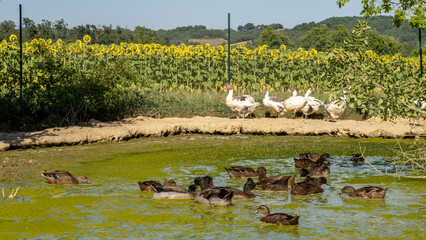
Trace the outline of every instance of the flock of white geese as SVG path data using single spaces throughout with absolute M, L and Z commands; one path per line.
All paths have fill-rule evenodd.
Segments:
M 320 100 L 309 95 L 314 92 L 310 87 L 304 96 L 297 96 L 297 90 L 291 87 L 287 90 L 294 95 L 286 99 L 274 96 L 269 96 L 269 91 L 267 87 L 263 85 L 263 90 L 266 92 L 263 101 L 264 106 L 274 112 L 278 118 L 288 112 L 293 114 L 293 118 L 295 118 L 298 111 L 303 113 L 302 117 L 307 118 L 307 116 L 319 111 L 321 105 L 324 105 L 325 111 L 328 117 L 328 120 L 338 120 L 344 112 L 346 105 L 346 97 L 345 93 L 341 98 L 332 100 L 327 104 L 325 104 Z M 231 84 L 226 83 L 222 90 L 228 90 L 229 92 L 226 98 L 226 104 L 231 110 L 237 113 L 237 118 L 245 118 L 251 115 L 259 104 L 251 95 L 233 96 L 234 89 Z

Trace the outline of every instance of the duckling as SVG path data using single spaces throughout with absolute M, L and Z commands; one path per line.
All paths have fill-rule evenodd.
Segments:
M 162 186 L 162 184 L 155 181 L 145 181 L 143 182 L 139 181 L 138 184 L 140 188 L 141 191 L 151 191 L 153 190 L 152 187 L 156 187 L 171 186 L 177 186 L 176 182 L 173 180 L 166 180 Z
M 66 171 L 59 170 L 47 171 L 45 170 L 41 172 L 41 174 L 49 183 L 54 184 L 73 184 L 86 183 L 90 183 L 89 179 L 88 178 L 84 176 L 80 176 L 74 177 L 70 172 Z
M 258 213 L 262 213 L 263 215 L 260 219 L 261 222 L 277 224 L 278 225 L 298 225 L 298 222 L 299 216 L 292 216 L 288 214 L 284 213 L 275 213 L 271 214 L 269 209 L 266 205 L 262 205 L 257 208 L 257 209 L 254 213 L 254 214 Z
M 289 179 L 289 183 L 291 186 L 291 194 L 294 195 L 306 195 L 320 193 L 324 192 L 324 189 L 321 188 L 321 185 L 324 184 L 324 179 L 320 178 L 321 180 L 316 181 L 315 185 L 305 182 L 295 183 L 295 179 L 296 175 L 294 175 Z
M 268 179 L 262 180 L 256 183 L 256 188 L 254 188 L 260 190 L 277 191 L 288 191 L 289 178 L 290 180 L 291 176 L 281 176 L 280 175 L 281 179 L 277 180 Z
M 283 104 L 285 109 L 289 112 L 293 112 L 293 118 L 296 118 L 296 112 L 302 109 L 307 103 L 307 99 L 303 96 L 291 96 L 283 101 L 282 104 Z M 294 94 L 294 92 L 290 87 L 288 91 L 293 91 Z
M 258 176 L 262 173 L 266 174 L 266 168 L 262 166 L 258 167 L 258 169 L 256 170 L 252 169 L 254 168 L 239 166 L 234 166 L 236 167 L 225 168 L 228 173 L 229 177 L 237 178 L 250 177 L 260 177 Z
M 237 96 L 233 96 L 233 87 L 229 84 L 228 83 L 221 89 L 230 91 L 229 92 L 227 97 L 226 98 L 226 103 L 229 108 L 233 111 L 237 112 L 237 118 L 243 117 L 241 118 L 243 118 L 247 117 L 254 112 L 255 108 L 260 104 L 256 102 L 255 101 L 253 97 L 249 95 Z
M 361 163 L 366 161 L 365 157 L 361 154 L 354 154 L 350 160 L 351 162 L 356 163 Z
M 323 176 L 328 175 L 330 174 L 330 170 L 331 162 L 325 162 L 321 164 L 317 163 L 315 165 L 308 169 L 303 168 L 299 170 L 299 173 L 301 177 L 310 176 Z
M 375 186 L 369 186 L 358 189 L 356 189 L 350 186 L 344 186 L 346 187 L 342 188 L 341 193 L 346 193 L 351 197 L 373 198 L 384 198 L 387 191 L 387 188 L 383 188 Z
M 263 91 L 267 91 L 263 100 L 263 104 L 269 109 L 277 114 L 277 118 L 279 118 L 279 116 L 284 114 L 286 111 L 286 110 L 282 102 L 285 100 L 279 97 L 269 96 L 269 89 L 264 84 L 263 89 Z
M 328 153 L 324 153 L 320 155 L 320 154 L 308 152 L 304 153 L 302 153 L 298 154 L 300 159 L 306 159 L 310 160 L 314 162 L 320 162 L 320 163 L 324 162 L 327 158 L 331 158 L 331 157 Z
M 323 105 L 323 103 L 321 100 L 314 98 L 316 97 L 312 97 L 308 96 L 314 91 L 310 88 L 309 88 L 305 95 L 306 100 L 307 98 L 307 103 L 301 110 L 305 119 L 307 116 L 312 114 L 318 112 L 321 105 Z
M 153 198 L 156 199 L 187 199 L 194 198 L 196 195 L 196 191 L 195 193 L 196 186 L 193 184 L 189 186 L 188 190 L 182 187 L 176 186 L 155 186 L 151 185 L 150 188 L 152 189 L 153 193 Z

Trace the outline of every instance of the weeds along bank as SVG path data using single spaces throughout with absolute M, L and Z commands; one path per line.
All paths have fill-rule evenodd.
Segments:
M 196 115 L 207 116 L 225 116 L 228 111 L 224 102 L 225 94 L 219 90 L 227 80 L 227 47 L 210 47 L 209 45 L 187 46 L 183 44 L 176 46 L 164 46 L 156 44 L 144 44 L 126 43 L 107 45 L 91 44 L 90 35 L 72 43 L 66 43 L 60 40 L 53 42 L 48 39 L 34 39 L 23 44 L 23 97 L 20 103 L 19 66 L 19 44 L 15 35 L 11 35 L 8 41 L 4 40 L 0 46 L 0 104 L 2 108 L 0 115 L 0 122 L 12 124 L 21 121 L 21 114 L 27 124 L 41 124 L 45 126 L 70 125 L 93 118 L 100 120 L 114 120 L 135 115 L 188 116 Z M 424 79 L 420 79 L 419 59 L 397 56 L 380 56 L 362 47 L 362 38 L 354 34 L 346 50 L 334 48 L 327 52 L 299 49 L 295 51 L 289 50 L 283 45 L 278 49 L 271 49 L 266 46 L 261 46 L 252 50 L 242 47 L 231 48 L 231 83 L 236 90 L 236 94 L 251 94 L 257 96 L 256 100 L 261 101 L 263 94 L 260 89 L 262 85 L 269 85 L 271 94 L 286 97 L 285 92 L 289 86 L 294 86 L 303 94 L 310 86 L 315 90 L 314 95 L 324 101 L 342 96 L 345 90 L 348 98 L 348 111 L 364 115 L 390 118 L 398 116 L 411 117 L 424 113 L 413 99 L 425 100 L 426 85 Z M 347 83 L 351 85 L 351 90 L 345 89 Z

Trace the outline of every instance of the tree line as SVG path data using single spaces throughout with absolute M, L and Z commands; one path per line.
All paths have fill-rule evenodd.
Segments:
M 181 43 L 188 44 L 188 39 L 213 38 L 222 38 L 227 39 L 227 29 L 208 29 L 202 25 L 179 27 L 169 30 L 154 30 L 141 26 L 136 26 L 133 30 L 117 26 L 107 25 L 97 26 L 92 24 L 80 25 L 70 28 L 66 22 L 62 19 L 52 22 L 48 20 L 43 20 L 39 24 L 28 18 L 23 18 L 23 37 L 25 42 L 35 38 L 42 38 L 55 40 L 60 39 L 70 42 L 80 39 L 85 35 L 91 35 L 93 43 L 106 44 L 125 42 L 150 43 L 158 43 L 164 45 L 177 45 Z M 238 26 L 237 30 L 231 29 L 231 43 L 250 41 L 252 47 L 265 44 L 276 49 L 281 44 L 285 44 L 289 49 L 301 47 L 307 49 L 323 50 L 331 45 L 341 46 L 350 33 L 350 29 L 363 17 L 332 17 L 317 23 L 313 22 L 300 24 L 290 29 L 285 29 L 282 24 L 276 23 L 268 25 L 257 25 L 250 23 Z M 369 48 L 380 54 L 394 54 L 399 53 L 403 56 L 418 55 L 418 30 L 410 27 L 407 21 L 403 21 L 399 28 L 392 26 L 392 16 L 379 16 L 368 21 L 372 29 L 368 32 L 369 40 Z M 10 20 L 6 20 L 0 23 L 0 40 L 7 39 L 12 34 L 18 34 L 17 24 Z

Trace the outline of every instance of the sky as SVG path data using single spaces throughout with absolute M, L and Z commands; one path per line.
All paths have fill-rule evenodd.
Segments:
M 236 30 L 238 26 L 253 23 L 254 25 L 280 23 L 286 28 L 292 28 L 298 24 L 321 21 L 330 17 L 349 16 L 359 16 L 362 9 L 361 0 L 352 0 L 339 10 L 335 0 L 223 0 L 206 1 L 202 0 L 123 0 L 119 1 L 105 0 L 0 0 L 0 21 L 11 20 L 18 24 L 19 20 L 19 4 L 22 4 L 22 14 L 38 23 L 43 19 L 53 22 L 63 18 L 70 28 L 80 25 L 93 24 L 97 26 L 107 25 L 118 26 L 132 30 L 137 26 L 143 26 L 155 30 L 163 29 L 167 30 L 190 25 L 204 25 L 208 29 L 226 29 L 228 25 L 228 12 L 231 16 L 231 28 Z

